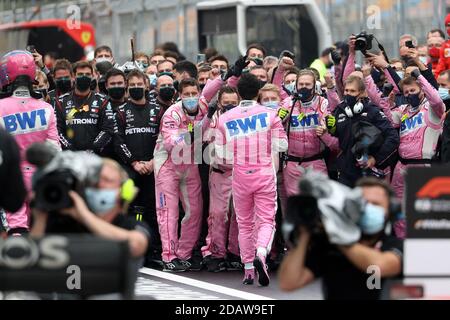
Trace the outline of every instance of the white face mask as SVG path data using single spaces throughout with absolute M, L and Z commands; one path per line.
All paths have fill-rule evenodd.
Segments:
M 86 202 L 89 208 L 96 214 L 101 216 L 107 213 L 115 207 L 117 203 L 117 196 L 119 192 L 119 189 L 106 189 L 90 188 L 86 188 L 85 192 L 86 198 Z
M 96 63 L 107 62 L 113 63 L 112 62 L 112 58 L 102 57 L 98 58 L 95 59 Z

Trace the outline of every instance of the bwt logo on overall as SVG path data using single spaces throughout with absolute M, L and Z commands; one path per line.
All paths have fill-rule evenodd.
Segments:
M 255 133 L 264 132 L 268 130 L 268 126 L 269 116 L 267 112 L 259 114 L 244 118 L 241 119 L 231 120 L 225 123 L 227 131 L 227 137 L 233 138 L 244 137 Z
M 48 118 L 46 113 L 46 109 L 40 109 L 38 110 L 34 110 L 30 112 L 17 113 L 5 116 L 3 118 L 4 125 L 7 131 L 12 134 L 20 134 L 47 129 L 48 125 Z
M 403 132 L 412 130 L 422 126 L 424 124 L 423 117 L 423 113 L 420 113 L 411 118 L 409 118 L 402 122 L 400 131 Z
M 297 116 L 292 116 L 291 119 L 291 127 L 294 128 L 314 128 L 318 126 L 319 124 L 319 114 L 315 113 L 307 115 L 302 119 L 299 122 L 299 120 Z

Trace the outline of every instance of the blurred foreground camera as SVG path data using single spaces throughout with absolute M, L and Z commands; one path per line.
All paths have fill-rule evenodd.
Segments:
M 52 144 L 48 143 L 38 143 L 31 145 L 26 154 L 27 159 L 31 164 L 35 165 L 39 168 L 34 175 L 32 181 L 32 186 L 35 196 L 32 205 L 33 207 L 43 211 L 50 212 L 72 207 L 72 201 L 68 193 L 73 190 L 83 196 L 85 187 L 94 186 L 98 183 L 102 162 L 101 158 L 95 155 L 84 152 L 74 152 L 70 151 L 58 152 Z
M 365 205 L 361 188 L 351 189 L 337 182 L 330 179 L 322 173 L 312 171 L 308 171 L 301 179 L 299 185 L 300 194 L 289 198 L 286 217 L 283 223 L 282 228 L 283 235 L 287 242 L 292 244 L 296 244 L 299 234 L 299 227 L 303 226 L 312 233 L 326 233 L 330 243 L 346 245 L 354 243 L 360 239 L 361 231 L 358 225 Z

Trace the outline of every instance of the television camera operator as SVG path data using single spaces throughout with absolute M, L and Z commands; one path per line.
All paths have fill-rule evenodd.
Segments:
M 125 215 L 128 206 L 135 196 L 137 191 L 132 180 L 128 176 L 125 170 L 114 160 L 99 157 L 89 153 L 66 151 L 55 154 L 47 144 L 36 144 L 27 151 L 27 158 L 39 168 L 33 179 L 33 187 L 34 199 L 32 204 L 34 221 L 31 231 L 32 236 L 39 237 L 45 234 L 60 233 L 90 233 L 109 240 L 128 241 L 131 256 L 137 258 L 142 257 L 145 253 L 150 240 L 150 234 L 146 225 Z
M 384 279 L 400 276 L 402 272 L 402 262 L 403 242 L 390 233 L 391 226 L 400 210 L 392 190 L 386 182 L 373 177 L 366 177 L 359 180 L 356 188 L 352 190 L 324 177 L 315 181 L 310 178 L 300 184 L 301 195 L 290 199 L 287 220 L 291 222 L 284 226 L 283 231 L 292 230 L 289 239 L 296 238 L 296 244 L 282 262 L 279 272 L 280 288 L 285 291 L 291 291 L 304 287 L 317 278 L 322 277 L 322 289 L 326 299 L 340 299 L 365 300 L 380 299 Z M 303 195 L 305 190 L 311 189 L 312 184 L 313 196 Z M 372 286 L 378 282 L 372 280 L 373 274 L 378 278 L 380 286 Z M 304 187 L 309 183 L 310 187 Z M 297 210 L 301 207 L 302 211 Z

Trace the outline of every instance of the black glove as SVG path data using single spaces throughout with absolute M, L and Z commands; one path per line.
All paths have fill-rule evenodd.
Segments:
M 333 61 L 334 65 L 339 65 L 341 61 L 342 58 L 340 54 L 337 50 L 333 50 L 331 53 L 331 57 Z
M 218 106 L 218 102 L 216 98 L 215 98 L 213 99 L 212 99 L 208 106 L 207 118 L 208 117 L 210 119 L 212 118 L 216 111 Z
M 411 72 L 411 76 L 415 78 L 415 79 L 419 79 L 418 78 L 421 74 L 421 73 L 419 69 L 415 69 Z
M 222 79 L 223 81 L 227 81 L 231 76 L 240 77 L 242 74 L 242 70 L 251 62 L 246 60 L 247 58 L 247 56 L 243 56 L 245 57 L 240 57 L 235 63 L 234 65 L 230 67 L 227 73 L 223 74 L 222 75 Z

